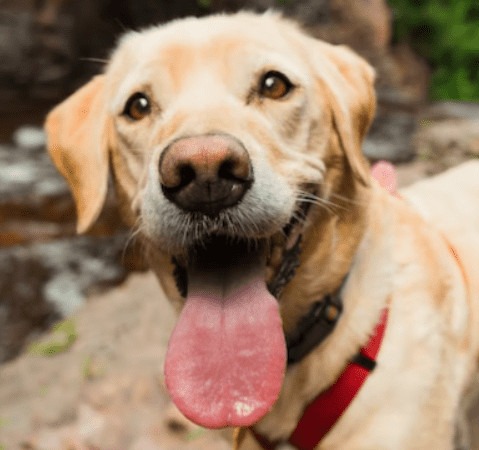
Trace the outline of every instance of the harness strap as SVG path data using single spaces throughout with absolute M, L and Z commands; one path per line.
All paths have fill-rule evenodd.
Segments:
M 286 337 L 288 356 L 288 365 L 294 364 L 300 361 L 313 350 L 332 333 L 342 313 L 343 307 L 342 299 L 340 295 L 341 289 L 345 282 L 344 280 L 336 294 L 328 295 L 321 300 L 313 304 L 308 314 L 301 319 L 293 333 Z
M 371 338 L 367 343 L 347 366 L 334 384 L 325 391 L 319 394 L 305 410 L 297 426 L 288 441 L 299 450 L 313 450 L 339 419 L 355 397 L 376 365 L 376 357 L 379 352 L 386 328 L 388 316 L 388 310 L 384 310 Z M 265 450 L 275 450 L 279 443 L 270 441 L 252 428 L 252 432 L 260 446 Z
M 371 372 L 374 368 L 377 355 L 383 338 L 388 316 L 387 309 L 382 314 L 381 318 L 376 327 L 374 334 L 368 343 L 359 353 L 360 358 L 356 357 L 346 368 L 334 385 L 318 396 L 306 409 L 294 432 L 288 441 L 301 450 L 313 450 L 338 420 L 351 403 Z M 374 363 L 371 369 L 365 367 L 358 362 L 362 357 Z

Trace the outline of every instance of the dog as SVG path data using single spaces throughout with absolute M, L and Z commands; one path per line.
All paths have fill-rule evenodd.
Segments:
M 242 449 L 276 448 L 285 441 L 299 449 L 453 449 L 462 398 L 477 367 L 479 351 L 479 161 L 474 161 L 393 195 L 378 186 L 360 149 L 375 112 L 374 69 L 347 47 L 331 45 L 308 36 L 296 24 L 271 12 L 260 15 L 246 13 L 183 19 L 123 36 L 104 71 L 54 109 L 46 119 L 48 146 L 52 159 L 69 184 L 77 206 L 79 232 L 85 232 L 100 214 L 111 175 L 123 218 L 143 244 L 146 259 L 180 316 L 167 348 L 165 382 L 175 404 L 190 420 L 209 428 L 236 427 L 235 445 Z M 357 384 L 344 399 L 339 384 Z M 334 415 L 318 435 L 318 424 Z M 345 406 L 331 413 L 343 401 Z

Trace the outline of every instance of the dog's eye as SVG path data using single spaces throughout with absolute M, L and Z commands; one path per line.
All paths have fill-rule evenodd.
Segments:
M 134 93 L 127 101 L 123 113 L 123 114 L 136 121 L 140 120 L 147 116 L 151 111 L 151 106 L 150 101 L 146 95 L 142 93 Z
M 275 71 L 269 71 L 262 77 L 260 85 L 260 94 L 264 97 L 276 100 L 281 98 L 287 95 L 292 89 L 293 85 L 289 79 L 283 74 L 279 72 Z

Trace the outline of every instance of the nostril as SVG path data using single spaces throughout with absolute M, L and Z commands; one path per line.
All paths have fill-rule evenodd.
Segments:
M 236 160 L 232 158 L 229 158 L 222 162 L 218 170 L 218 177 L 221 179 L 234 181 L 245 182 L 249 181 L 251 178 L 251 168 L 248 160 L 245 164 L 244 162 Z
M 218 170 L 218 174 L 219 178 L 225 178 L 227 179 L 232 177 L 232 172 L 231 174 L 233 163 L 231 160 L 224 160 L 220 165 Z
M 181 189 L 185 187 L 193 181 L 194 181 L 196 177 L 196 173 L 194 169 L 191 165 L 185 164 L 184 165 L 180 165 L 178 169 L 179 180 L 179 184 L 173 188 L 180 189 Z
M 174 183 L 171 178 L 169 184 L 161 183 L 161 187 L 164 193 L 169 197 L 176 194 L 184 189 L 189 185 L 195 181 L 196 177 L 196 173 L 193 167 L 187 164 L 183 164 L 176 168 L 176 172 L 174 178 Z
M 233 160 L 226 160 L 221 164 L 219 168 L 218 173 L 219 178 L 223 179 L 232 180 L 236 180 L 237 178 L 234 174 L 234 165 L 235 165 Z
M 180 189 L 191 183 L 196 177 L 196 172 L 194 166 L 188 161 L 178 161 L 168 156 L 165 158 L 161 158 L 159 166 L 160 182 L 162 187 L 173 190 Z

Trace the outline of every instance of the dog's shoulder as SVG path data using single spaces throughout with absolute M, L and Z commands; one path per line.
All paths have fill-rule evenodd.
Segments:
M 434 177 L 419 182 L 401 191 L 401 196 L 416 209 L 419 214 L 434 228 L 439 229 L 454 253 L 464 273 L 469 289 L 471 299 L 475 302 L 475 309 L 479 315 L 479 270 L 478 258 L 479 252 L 479 160 L 471 160 Z
M 456 236 L 473 235 L 478 236 L 479 224 L 479 160 L 471 160 L 434 177 L 419 182 L 401 191 L 401 195 L 428 221 L 436 226 L 453 240 L 457 238 Z

